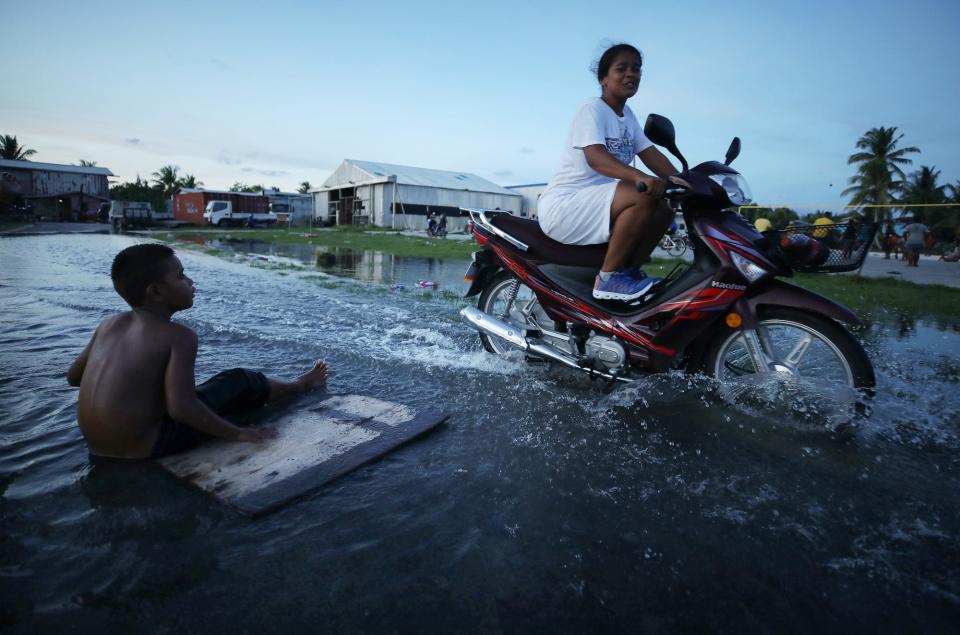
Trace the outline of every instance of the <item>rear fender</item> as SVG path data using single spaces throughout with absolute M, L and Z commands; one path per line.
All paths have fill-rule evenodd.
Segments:
M 482 292 L 492 278 L 502 270 L 502 266 L 493 253 L 489 250 L 484 249 L 473 253 L 474 278 L 468 290 L 463 297 L 467 298 L 475 296 Z
M 758 317 L 758 310 L 764 306 L 784 306 L 826 316 L 835 320 L 862 327 L 863 322 L 855 313 L 846 307 L 814 292 L 777 280 L 773 280 L 761 288 L 757 293 L 742 297 L 732 307 L 741 316 L 744 328 L 755 328 Z

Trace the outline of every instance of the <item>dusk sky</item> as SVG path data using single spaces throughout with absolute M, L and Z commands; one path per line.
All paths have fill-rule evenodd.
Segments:
M 292 189 L 305 179 L 318 186 L 344 158 L 472 172 L 504 185 L 547 181 L 556 168 L 571 117 L 581 101 L 599 93 L 590 65 L 610 42 L 627 41 L 646 55 L 640 92 L 628 103 L 641 121 L 652 111 L 674 121 L 680 147 L 692 164 L 722 157 L 733 135 L 742 137 L 743 151 L 735 166 L 746 176 L 759 203 L 836 207 L 854 169 L 846 164 L 858 137 L 873 126 L 898 126 L 905 144 L 921 148 L 911 169 L 935 165 L 945 183 L 960 180 L 960 3 L 956 1 L 646 2 L 601 4 L 581 2 L 364 2 L 91 2 L 34 0 L 2 3 L 0 134 L 15 134 L 23 145 L 38 150 L 32 160 L 59 163 L 94 160 L 126 181 L 173 163 L 217 190 L 238 181 Z

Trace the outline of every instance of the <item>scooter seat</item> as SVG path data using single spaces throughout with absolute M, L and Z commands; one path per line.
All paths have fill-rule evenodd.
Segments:
M 489 220 L 493 225 L 527 245 L 529 257 L 540 262 L 571 266 L 588 267 L 599 270 L 607 251 L 608 243 L 589 245 L 571 245 L 558 242 L 545 234 L 537 221 L 523 219 L 506 214 L 499 214 Z

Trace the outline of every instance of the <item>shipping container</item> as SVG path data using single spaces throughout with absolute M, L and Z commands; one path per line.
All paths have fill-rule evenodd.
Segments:
M 200 225 L 204 224 L 203 215 L 208 203 L 212 201 L 230 201 L 235 212 L 252 213 L 269 213 L 269 201 L 268 197 L 257 194 L 203 190 L 181 190 L 173 195 L 173 214 L 175 220 Z

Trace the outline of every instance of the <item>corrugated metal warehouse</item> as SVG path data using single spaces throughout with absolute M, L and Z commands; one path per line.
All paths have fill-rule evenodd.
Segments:
M 114 174 L 105 167 L 85 167 L 17 160 L 0 160 L 0 189 L 4 194 L 14 197 L 20 197 L 31 205 L 36 218 L 65 221 L 96 218 L 100 204 L 110 200 L 108 178 Z
M 378 226 L 421 230 L 427 228 L 427 215 L 433 212 L 446 213 L 449 231 L 462 231 L 468 218 L 460 215 L 459 207 L 499 209 L 518 214 L 522 207 L 522 196 L 474 174 L 347 159 L 334 172 L 314 193 L 315 212 L 318 221 L 339 224 L 373 224 Z

